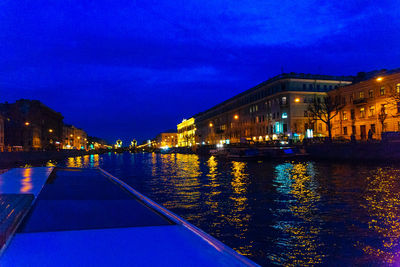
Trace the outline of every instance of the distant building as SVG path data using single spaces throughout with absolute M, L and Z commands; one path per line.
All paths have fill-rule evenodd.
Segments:
M 165 132 L 157 135 L 156 140 L 157 146 L 158 148 L 169 147 L 167 148 L 176 147 L 178 144 L 178 137 L 176 132 Z
M 63 148 L 66 149 L 87 149 L 88 140 L 87 135 L 85 131 L 72 125 L 64 125 L 63 130 Z
M 353 78 L 349 76 L 334 76 L 290 73 L 276 76 L 240 94 L 225 101 L 210 109 L 195 115 L 190 126 L 196 130 L 196 141 L 201 144 L 235 143 L 252 141 L 261 142 L 272 140 L 286 139 L 301 140 L 305 137 L 326 136 L 327 132 L 326 126 L 320 121 L 311 121 L 307 113 L 307 108 L 315 97 L 320 98 L 327 96 L 327 92 L 336 88 L 351 84 Z M 185 140 L 183 127 L 178 125 L 178 143 L 182 144 Z M 195 138 L 189 137 L 192 143 Z
M 107 141 L 106 141 L 103 139 L 91 136 L 89 136 L 87 137 L 88 141 L 88 148 L 91 149 L 101 149 L 112 148 L 112 146 L 108 145 Z
M 340 113 L 334 118 L 333 125 L 333 136 L 349 139 L 353 134 L 357 140 L 365 140 L 369 137 L 380 140 L 382 132 L 393 131 L 400 131 L 400 69 L 390 71 L 384 71 L 365 73 L 361 77 L 368 77 L 368 80 L 362 80 L 357 83 L 336 89 L 329 94 L 340 96 L 343 104 Z
M 61 148 L 62 144 L 63 128 L 63 116 L 59 113 L 53 110 L 36 100 L 30 100 L 22 99 L 12 103 L 6 103 L 0 104 L 0 111 L 4 117 L 4 144 L 10 149 L 17 149 L 32 150 L 40 149 L 51 150 Z
M 196 130 L 195 119 L 193 118 L 188 119 L 188 120 L 184 119 L 181 123 L 177 125 L 177 138 L 178 146 L 181 147 L 187 147 L 196 145 Z

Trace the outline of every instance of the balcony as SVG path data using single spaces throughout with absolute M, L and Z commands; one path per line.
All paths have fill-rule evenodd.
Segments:
M 367 98 L 359 98 L 354 100 L 353 99 L 353 104 L 355 105 L 359 105 L 367 103 Z

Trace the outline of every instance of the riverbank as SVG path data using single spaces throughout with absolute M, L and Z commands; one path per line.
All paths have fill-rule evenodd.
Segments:
M 52 160 L 58 161 L 63 160 L 70 157 L 74 157 L 95 154 L 100 154 L 105 153 L 110 151 L 106 150 L 98 150 L 94 151 L 94 150 L 89 151 L 81 150 L 63 150 L 59 151 L 32 151 L 10 152 L 0 152 L 0 168 L 6 168 L 13 167 L 21 165 L 30 164 L 40 164 L 47 161 Z

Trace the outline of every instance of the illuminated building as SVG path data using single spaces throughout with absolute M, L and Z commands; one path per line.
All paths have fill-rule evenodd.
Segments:
M 185 147 L 192 146 L 196 145 L 196 130 L 195 119 L 193 118 L 187 119 L 189 120 L 184 119 L 181 123 L 177 125 L 177 129 L 178 145 L 180 147 Z
M 88 142 L 87 135 L 85 131 L 72 125 L 64 125 L 63 130 L 63 148 L 66 149 L 86 149 L 87 147 Z
M 30 100 L 22 99 L 17 101 L 14 103 L 6 103 L 0 104 L 0 110 L 4 118 L 4 145 L 10 150 L 36 150 L 40 149 L 51 150 L 60 148 L 61 146 L 63 130 L 63 116 L 59 113 L 53 110 L 36 100 Z
M 163 148 L 167 147 L 171 148 L 172 147 L 176 147 L 178 144 L 178 137 L 176 132 L 169 131 L 167 132 L 161 133 L 157 135 L 156 139 L 157 147 L 159 148 Z
M 287 138 L 301 140 L 307 136 L 327 136 L 326 126 L 323 122 L 311 120 L 306 111 L 309 105 L 315 97 L 321 98 L 327 96 L 328 91 L 351 83 L 353 77 L 345 76 L 333 76 L 289 73 L 276 76 L 246 91 L 194 116 L 196 123 L 196 136 L 200 144 L 237 143 L 249 140 L 257 142 Z
M 343 105 L 339 114 L 334 118 L 332 132 L 334 137 L 340 137 L 348 139 L 354 134 L 355 138 L 359 140 L 366 140 L 369 136 L 375 139 L 380 139 L 382 131 L 400 131 L 400 69 L 391 71 L 363 73 L 369 77 L 354 84 L 339 88 L 329 93 L 340 96 Z

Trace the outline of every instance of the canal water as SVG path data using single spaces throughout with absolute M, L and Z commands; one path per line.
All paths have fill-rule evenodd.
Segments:
M 192 223 L 254 261 L 265 266 L 274 264 L 292 266 L 323 265 L 400 265 L 400 167 L 395 164 L 337 163 L 306 161 L 283 161 L 279 162 L 261 161 L 244 162 L 220 160 L 216 158 L 184 154 L 110 154 L 94 155 L 71 158 L 57 165 L 75 167 L 93 167 L 100 166 L 144 194 Z

